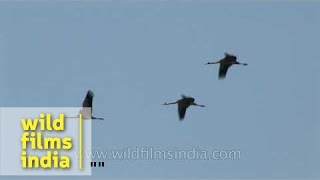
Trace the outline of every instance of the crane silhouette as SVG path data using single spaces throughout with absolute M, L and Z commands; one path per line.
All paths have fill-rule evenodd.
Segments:
M 226 76 L 227 72 L 229 68 L 230 67 L 234 64 L 247 66 L 247 63 L 241 63 L 237 61 L 237 57 L 234 55 L 228 53 L 224 53 L 225 55 L 226 56 L 222 59 L 216 62 L 208 62 L 207 65 L 214 64 L 220 64 L 219 71 L 219 76 L 218 74 L 219 79 L 224 79 Z
M 195 99 L 192 97 L 187 97 L 189 96 L 182 95 L 182 99 L 175 101 L 177 102 L 165 103 L 161 105 L 167 105 L 178 104 L 178 106 L 179 120 L 182 121 L 184 119 L 187 108 L 189 108 L 192 104 L 193 106 L 206 107 L 203 105 L 199 105 L 195 103 Z
M 81 113 L 82 114 L 82 118 L 85 119 L 100 120 L 104 120 L 104 118 L 98 117 L 94 117 L 92 114 L 92 110 L 93 98 L 95 94 L 92 92 L 94 91 L 88 90 L 83 102 L 82 107 L 82 108 L 79 113 L 79 114 Z M 68 118 L 79 118 L 79 116 L 75 116 L 77 117 L 65 117 Z

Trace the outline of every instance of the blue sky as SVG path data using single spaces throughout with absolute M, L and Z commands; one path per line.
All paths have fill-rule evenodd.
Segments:
M 81 3 L 77 2 L 43 3 L 0 3 L 0 55 L 1 83 L 0 106 L 37 107 L 80 106 L 87 89 L 95 91 L 94 110 L 95 115 L 105 117 L 106 121 L 93 123 L 93 146 L 98 149 L 148 146 L 160 149 L 164 148 L 179 147 L 185 148 L 196 147 L 207 149 L 241 149 L 241 160 L 213 161 L 118 161 L 107 162 L 106 168 L 94 169 L 94 176 L 113 178 L 309 178 L 320 177 L 319 169 L 320 155 L 319 89 L 320 65 L 318 54 L 320 50 L 320 4 L 316 2 L 312 3 L 290 3 L 234 1 L 224 2 L 111 2 Z M 219 60 L 225 51 L 237 55 L 239 61 L 249 63 L 247 67 L 237 66 L 231 67 L 225 80 L 221 81 L 217 79 L 218 66 L 204 66 L 207 61 Z M 176 106 L 162 107 L 162 103 L 179 99 L 181 94 L 193 96 L 199 104 L 206 104 L 206 108 L 191 107 L 187 113 L 185 121 L 179 123 Z

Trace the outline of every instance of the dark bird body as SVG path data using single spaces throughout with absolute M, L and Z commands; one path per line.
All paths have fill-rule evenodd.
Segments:
M 83 119 L 102 120 L 104 120 L 104 118 L 101 118 L 95 117 L 92 115 L 93 99 L 94 95 L 93 91 L 89 90 L 86 95 L 82 104 L 82 110 L 81 108 L 80 112 L 82 115 Z M 76 117 L 67 117 L 70 118 L 79 118 L 78 116 Z
M 179 117 L 180 121 L 184 119 L 186 112 L 186 111 L 192 104 L 193 106 L 206 107 L 203 105 L 199 105 L 195 103 L 195 99 L 193 97 L 189 97 L 182 95 L 182 99 L 179 100 L 175 102 L 168 103 L 164 103 L 163 105 L 167 105 L 178 104 L 178 109 Z
M 237 57 L 228 53 L 225 53 L 225 57 L 222 59 L 216 62 L 209 62 L 206 64 L 220 64 L 219 71 L 219 76 L 218 74 L 219 79 L 224 79 L 226 76 L 227 72 L 229 68 L 230 67 L 234 64 L 247 66 L 247 64 L 245 63 L 241 63 L 237 61 Z

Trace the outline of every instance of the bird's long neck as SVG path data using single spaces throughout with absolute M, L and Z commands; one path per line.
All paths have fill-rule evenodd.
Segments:
M 168 105 L 177 104 L 179 102 L 175 101 L 177 102 L 164 103 L 163 105 Z
M 208 62 L 207 65 L 213 64 L 217 64 L 221 62 L 219 61 L 215 61 L 217 62 Z

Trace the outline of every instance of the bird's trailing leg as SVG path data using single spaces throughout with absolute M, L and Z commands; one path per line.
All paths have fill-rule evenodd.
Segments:
M 243 63 L 237 62 L 235 64 L 247 66 L 248 64 L 247 63 Z
M 190 104 L 196 106 L 201 107 L 205 107 L 205 105 L 201 105 L 194 103 Z
M 65 119 L 79 119 L 80 117 L 79 116 L 75 116 L 71 117 L 65 116 Z M 91 120 L 104 120 L 104 118 L 102 118 L 98 117 L 100 118 L 92 116 L 91 119 Z M 82 119 L 90 119 L 89 117 L 85 117 Z
M 104 118 L 98 117 L 96 117 L 92 116 L 92 120 L 104 120 Z
M 71 117 L 65 116 L 65 119 L 78 119 L 79 117 L 80 116 L 75 116 Z

